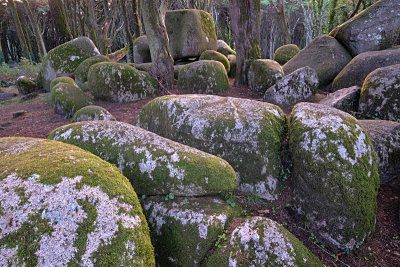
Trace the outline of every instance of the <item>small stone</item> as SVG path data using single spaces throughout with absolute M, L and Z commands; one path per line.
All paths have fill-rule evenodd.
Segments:
M 26 115 L 28 112 L 24 110 L 20 110 L 22 111 L 19 111 L 12 113 L 12 117 L 15 118 L 16 118 Z

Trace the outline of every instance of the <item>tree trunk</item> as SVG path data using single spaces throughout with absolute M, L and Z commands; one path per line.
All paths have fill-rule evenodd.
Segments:
M 173 58 L 171 57 L 169 45 L 169 40 L 165 25 L 165 16 L 167 8 L 167 4 L 165 0 L 146 0 L 141 3 L 141 7 L 145 29 L 149 43 L 152 61 L 152 69 L 151 73 L 153 77 L 157 79 L 162 89 L 166 90 L 170 90 L 173 85 L 174 77 Z
M 120 0 L 121 10 L 122 15 L 124 23 L 124 30 L 125 42 L 126 42 L 125 46 L 128 47 L 128 52 L 126 56 L 127 62 L 129 63 L 131 62 L 130 58 L 131 59 L 133 44 L 133 37 L 131 33 L 130 28 L 129 20 L 127 11 L 126 0 Z
M 7 37 L 8 21 L 4 20 L 6 21 L 2 21 L 0 26 L 1 31 L 0 32 L 0 39 L 1 47 L 5 63 L 9 63 L 9 49 L 8 44 Z
M 290 44 L 291 41 L 290 38 L 288 27 L 285 15 L 285 10 L 284 1 L 282 0 L 278 0 L 278 3 L 277 8 L 279 12 L 279 15 L 281 19 L 281 21 L 283 32 L 283 44 Z
M 142 26 L 140 14 L 140 0 L 132 0 L 133 18 L 133 24 L 134 38 L 137 38 L 141 36 L 141 30 Z
M 50 0 L 48 1 L 49 5 L 51 14 L 54 21 L 55 26 L 57 34 L 58 34 L 59 40 L 62 43 L 72 40 L 72 36 L 68 22 L 65 9 L 63 4 L 61 0 Z
M 236 56 L 236 74 L 235 85 L 247 85 L 247 61 L 251 59 L 257 59 L 261 58 L 260 38 L 261 26 L 261 5 L 260 0 L 232 0 L 231 3 L 230 12 L 232 27 L 237 55 Z

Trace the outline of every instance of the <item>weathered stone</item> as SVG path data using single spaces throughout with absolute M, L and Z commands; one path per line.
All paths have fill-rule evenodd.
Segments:
M 357 86 L 352 86 L 352 87 L 341 89 L 335 92 L 330 94 L 325 98 L 320 101 L 319 104 L 326 105 L 335 108 L 339 109 L 346 112 L 356 112 L 358 109 L 359 100 L 360 96 L 361 88 Z
M 91 105 L 90 106 L 86 106 L 78 110 L 74 115 L 72 119 L 72 122 L 93 121 L 96 120 L 109 120 L 113 121 L 116 120 L 114 116 L 109 112 L 105 109 L 99 106 Z
M 229 77 L 231 78 L 235 78 L 236 76 L 236 55 L 228 55 L 228 59 L 230 63 L 230 68 Z
M 98 56 L 91 57 L 83 61 L 77 68 L 74 73 L 75 79 L 75 81 L 79 87 L 83 87 L 82 86 L 86 81 L 87 83 L 87 77 L 89 70 L 91 66 L 97 63 L 104 62 L 109 62 L 111 61 L 108 57 L 100 55 Z
M 286 63 L 296 55 L 300 52 L 300 50 L 298 46 L 294 44 L 288 44 L 280 47 L 276 50 L 273 56 L 273 60 L 277 61 L 279 64 L 283 65 Z
M 191 199 L 177 198 L 167 201 L 162 197 L 151 197 L 142 200 L 143 209 L 149 224 L 152 242 L 155 248 L 156 262 L 164 266 L 199 266 L 206 254 L 213 246 L 219 235 L 223 233 L 224 229 L 235 214 L 235 210 L 218 198 L 189 198 Z
M 151 59 L 151 55 L 147 37 L 146 35 L 142 35 L 134 40 L 133 45 L 133 62 L 136 64 L 147 63 L 152 61 Z
M 16 82 L 16 86 L 18 90 L 19 94 L 24 95 L 34 92 L 37 88 L 38 87 L 36 83 L 30 79 L 24 76 L 21 76 L 17 78 Z
M 322 105 L 309 103 L 299 103 L 293 109 L 289 122 L 289 145 L 293 166 L 292 174 L 293 202 L 293 208 L 309 222 L 310 231 L 329 243 L 342 249 L 351 249 L 364 243 L 371 237 L 375 228 L 377 205 L 377 196 L 379 185 L 379 178 L 375 156 L 371 142 L 361 124 L 352 116 L 342 111 Z
M 63 115 L 67 115 L 71 116 L 78 110 L 84 107 L 92 104 L 92 100 L 78 87 L 65 83 L 59 83 L 51 88 L 51 101 L 54 108 L 55 113 Z
M 151 244 L 148 226 L 135 192 L 127 179 L 112 165 L 77 147 L 49 140 L 28 138 L 0 138 L 0 223 L 0 266 L 155 266 L 154 252 Z
M 248 71 L 247 76 L 249 88 L 259 94 L 264 95 L 267 90 L 272 86 L 280 79 L 285 75 L 280 64 L 275 61 L 267 59 L 258 59 L 256 60 L 252 60 L 248 62 Z
M 220 62 L 224 65 L 225 68 L 227 73 L 229 73 L 230 69 L 230 63 L 227 57 L 224 55 L 216 51 L 212 50 L 207 50 L 203 52 L 200 57 L 199 60 L 214 60 Z
M 217 51 L 222 54 L 226 56 L 231 55 L 236 55 L 236 53 L 225 41 L 221 40 L 217 40 Z
M 156 195 L 172 193 L 179 196 L 187 196 L 206 195 L 231 192 L 237 187 L 237 181 L 235 173 L 231 166 L 225 161 L 217 157 L 198 150 L 172 141 L 140 128 L 125 123 L 113 121 L 93 121 L 72 124 L 61 127 L 55 130 L 50 134 L 49 138 L 72 144 L 89 151 L 109 162 L 116 165 L 131 182 L 136 192 L 140 195 Z
M 360 120 L 367 132 L 372 142 L 377 159 L 378 168 L 381 184 L 391 181 L 395 178 L 399 177 L 400 171 L 400 123 L 396 122 L 381 120 Z
M 3 93 L 0 92 L 0 103 L 7 101 L 13 98 L 14 96 L 14 94 L 12 93 L 7 93 L 9 92 Z
M 308 99 L 316 93 L 318 86 L 318 80 L 317 73 L 312 69 L 308 67 L 303 67 L 277 81 L 276 84 L 269 88 L 266 92 L 264 96 L 264 101 L 277 105 L 283 108 L 287 108 L 293 105 L 298 102 Z
M 389 120 L 400 118 L 400 64 L 396 65 L 380 68 L 372 72 L 367 76 L 361 89 L 361 92 L 358 111 L 363 114 L 377 117 Z
M 174 79 L 178 80 L 179 78 L 179 74 L 180 70 L 184 68 L 186 66 L 184 65 L 174 65 Z
M 150 73 L 150 72 L 152 68 L 152 63 L 150 62 L 148 63 L 139 63 L 141 64 L 134 63 L 128 64 L 131 66 L 137 69 L 137 70 L 144 71 L 148 73 Z
M 223 266 L 241 266 L 245 267 L 258 266 L 324 266 L 321 261 L 304 246 L 302 242 L 281 225 L 276 222 L 264 217 L 247 217 L 242 220 L 241 224 L 234 229 L 229 239 L 224 242 L 221 247 L 216 249 L 212 255 L 206 260 L 206 267 Z
M 50 84 L 50 89 L 59 84 L 60 83 L 64 83 L 72 85 L 76 87 L 79 87 L 74 80 L 75 79 L 73 79 L 69 77 L 60 77 L 53 79 Z
M 356 56 L 361 53 L 365 52 L 385 49 L 397 44 L 399 44 L 400 32 L 400 2 L 397 0 L 380 0 L 368 8 L 334 29 L 330 34 L 342 43 L 353 56 Z
M 334 38 L 327 35 L 322 35 L 313 40 L 308 46 L 303 49 L 283 66 L 283 70 L 286 75 L 302 67 L 307 66 L 312 68 L 317 72 L 320 86 L 325 86 L 332 82 L 332 81 L 341 70 L 350 62 L 352 58 L 345 48 Z
M 394 48 L 381 51 L 366 52 L 359 55 L 352 59 L 352 61 L 337 75 L 332 84 L 332 90 L 335 91 L 339 89 L 345 88 L 357 85 L 361 87 L 367 75 L 376 69 L 379 68 L 397 64 L 400 64 L 400 48 Z
M 202 60 L 184 66 L 179 72 L 178 81 L 178 85 L 180 90 L 184 93 L 217 94 L 226 91 L 229 87 L 229 81 L 227 73 L 223 64 L 217 61 L 211 60 Z
M 136 125 L 170 139 L 199 149 L 220 157 L 229 162 L 236 172 L 240 182 L 238 189 L 243 192 L 257 194 L 264 199 L 273 200 L 278 198 L 280 182 L 279 178 L 281 167 L 280 155 L 281 145 L 285 136 L 286 120 L 284 113 L 276 106 L 261 102 L 251 100 L 213 96 L 195 95 L 184 95 L 180 96 L 170 96 L 160 97 L 146 104 L 140 112 L 136 121 Z

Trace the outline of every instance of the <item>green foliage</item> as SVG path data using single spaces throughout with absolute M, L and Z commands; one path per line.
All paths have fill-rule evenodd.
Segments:
M 222 234 L 218 235 L 218 238 L 215 244 L 215 245 L 217 248 L 221 248 L 223 243 L 227 240 L 226 236 L 227 230 L 224 230 L 224 232 Z
M 224 195 L 227 204 L 231 206 L 231 207 L 235 207 L 236 205 L 235 201 L 238 197 L 237 196 L 232 194 L 233 193 L 227 193 L 229 194 L 225 194 L 225 197 Z
M 16 64 L 12 66 L 4 63 L 0 65 L 0 80 L 15 81 L 19 76 L 23 76 L 32 77 L 36 78 L 39 72 L 41 67 L 41 63 L 36 64 L 32 64 L 28 59 L 22 58 L 20 63 Z
M 166 195 L 165 199 L 166 201 L 171 200 L 173 200 L 175 197 L 173 193 L 170 193 Z

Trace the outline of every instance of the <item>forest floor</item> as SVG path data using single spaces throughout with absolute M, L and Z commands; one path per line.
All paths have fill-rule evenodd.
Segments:
M 369 242 L 354 251 L 346 253 L 335 248 L 329 247 L 319 240 L 309 231 L 304 223 L 299 222 L 290 206 L 290 179 L 288 179 L 286 187 L 283 191 L 279 200 L 272 202 L 266 202 L 255 196 L 244 196 L 237 192 L 228 198 L 241 207 L 243 215 L 254 215 L 268 217 L 280 223 L 303 242 L 307 247 L 323 261 L 326 266 L 400 266 L 400 232 L 399 211 L 400 177 L 380 187 L 378 198 L 378 210 L 376 226 L 376 231 Z M 60 126 L 71 123 L 70 119 L 54 113 L 48 99 L 50 94 L 40 94 L 32 99 L 23 101 L 17 96 L 17 89 L 12 87 L 0 88 L 0 91 L 16 94 L 16 97 L 0 104 L 0 137 L 19 136 L 27 137 L 46 138 L 51 131 Z M 139 111 L 151 98 L 136 102 L 121 104 L 102 102 L 95 103 L 105 108 L 113 114 L 117 120 L 128 123 L 133 123 Z M 248 87 L 234 87 L 231 79 L 231 88 L 222 95 L 227 96 L 260 100 Z M 228 230 L 227 236 L 239 220 L 234 220 Z M 314 100 L 324 97 L 325 93 L 320 93 Z M 179 90 L 175 89 L 168 93 L 177 94 Z M 291 110 L 284 110 L 288 114 Z M 23 115 L 17 117 L 18 113 Z

